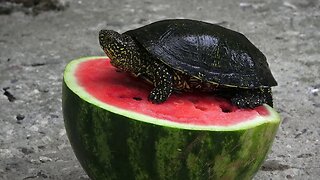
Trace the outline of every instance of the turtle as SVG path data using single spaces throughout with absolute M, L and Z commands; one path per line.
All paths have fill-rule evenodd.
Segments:
M 136 77 L 141 77 L 154 86 L 149 95 L 147 100 L 157 104 L 165 102 L 173 92 L 194 92 L 199 90 L 206 92 L 213 92 L 219 96 L 229 99 L 231 103 L 241 108 L 254 108 L 265 103 L 273 107 L 271 87 L 278 85 L 272 74 L 264 54 L 241 33 L 232 30 L 219 25 L 197 20 L 185 19 L 166 19 L 149 24 L 123 33 L 119 33 L 113 30 L 103 29 L 99 31 L 99 42 L 102 49 L 110 59 L 110 63 L 115 67 L 121 71 L 128 72 Z

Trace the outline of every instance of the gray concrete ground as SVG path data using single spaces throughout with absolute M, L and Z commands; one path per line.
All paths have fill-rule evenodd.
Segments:
M 210 1 L 201 0 L 197 1 L 187 0 L 154 0 L 112 0 L 106 1 L 90 0 L 70 1 L 70 6 L 65 11 L 53 12 L 42 12 L 38 16 L 26 15 L 20 12 L 0 16 L 0 139 L 0 179 L 18 180 L 27 179 L 88 179 L 75 157 L 70 146 L 64 129 L 61 105 L 61 86 L 63 69 L 70 60 L 83 56 L 104 55 L 98 44 L 97 35 L 99 29 L 106 28 L 123 31 L 155 21 L 167 18 L 187 18 L 198 19 L 220 24 L 243 33 L 266 54 L 272 70 L 279 84 L 274 90 L 275 108 L 280 112 L 283 121 L 269 156 L 255 179 L 319 179 L 320 175 L 320 44 L 320 4 L 318 0 L 289 0 L 283 1 L 273 0 L 265 1 L 261 0 L 231 1 L 222 0 Z

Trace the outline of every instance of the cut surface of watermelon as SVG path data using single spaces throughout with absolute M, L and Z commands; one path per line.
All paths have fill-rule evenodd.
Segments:
M 76 60 L 69 63 L 65 70 L 64 79 L 67 85 L 73 91 L 83 99 L 100 107 L 124 116 L 132 117 L 136 120 L 144 121 L 148 118 L 148 123 L 180 128 L 189 129 L 220 131 L 225 131 L 241 129 L 245 129 L 274 121 L 278 123 L 279 119 L 278 115 L 272 108 L 267 105 L 260 106 L 254 109 L 240 109 L 223 99 L 215 96 L 211 93 L 173 93 L 165 103 L 161 104 L 152 104 L 147 98 L 152 86 L 138 78 L 132 77 L 128 74 L 124 72 L 120 72 L 111 65 L 108 57 L 89 57 Z

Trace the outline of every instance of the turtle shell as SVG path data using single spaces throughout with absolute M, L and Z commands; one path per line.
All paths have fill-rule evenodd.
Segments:
M 184 19 L 172 19 L 155 22 L 137 29 L 131 30 L 124 33 L 130 36 L 146 49 L 154 58 L 150 59 L 158 59 L 173 69 L 181 71 L 202 80 L 223 85 L 247 88 L 268 87 L 277 85 L 276 81 L 272 75 L 267 62 L 266 58 L 262 52 L 256 47 L 242 34 L 226 28 L 217 25 L 199 21 Z

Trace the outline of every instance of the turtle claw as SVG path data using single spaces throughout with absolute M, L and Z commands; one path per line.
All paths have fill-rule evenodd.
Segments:
M 167 99 L 170 95 L 172 91 L 170 88 L 161 88 L 157 87 L 153 89 L 150 93 L 148 98 L 149 100 L 150 101 L 155 104 L 159 104 L 162 103 L 167 100 Z
M 149 100 L 150 101 L 155 104 L 159 104 L 164 102 L 168 97 L 169 96 L 164 96 L 163 93 L 162 89 L 156 88 L 154 88 L 150 93 L 148 98 Z

